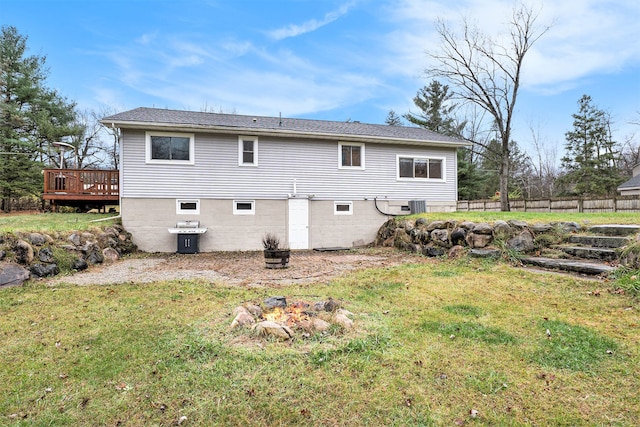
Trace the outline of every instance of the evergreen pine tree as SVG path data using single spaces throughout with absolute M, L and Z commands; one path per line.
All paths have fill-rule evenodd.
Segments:
M 58 140 L 63 136 L 71 133 L 69 126 L 74 117 L 74 104 L 67 101 L 56 92 L 45 87 L 44 82 L 46 77 L 45 58 L 38 56 L 26 56 L 27 46 L 27 38 L 19 34 L 16 28 L 11 26 L 3 26 L 0 35 L 0 189 L 1 209 L 8 212 L 11 208 L 11 202 L 13 198 L 31 195 L 40 195 L 42 191 L 41 161 L 43 149 L 47 144 Z
M 566 171 L 563 181 L 569 192 L 582 196 L 612 194 L 620 182 L 620 174 L 616 171 L 615 161 L 618 154 L 617 145 L 612 139 L 610 131 L 610 120 L 607 114 L 593 105 L 591 97 L 584 94 L 578 102 L 579 108 L 578 113 L 573 114 L 573 130 L 566 132 L 565 155 L 562 159 L 562 166 Z

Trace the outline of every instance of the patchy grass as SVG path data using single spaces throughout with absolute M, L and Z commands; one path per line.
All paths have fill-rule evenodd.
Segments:
M 604 358 L 612 356 L 619 346 L 615 341 L 604 336 L 589 328 L 577 325 L 572 325 L 562 321 L 554 320 L 544 320 L 539 323 L 541 329 L 546 328 L 547 337 L 539 339 L 538 347 L 531 356 L 531 360 L 546 368 L 567 369 L 578 371 L 588 371 L 597 367 Z
M 74 231 L 88 231 L 111 224 L 119 220 L 111 220 L 95 223 L 90 221 L 114 217 L 114 214 L 81 213 L 49 213 L 27 214 L 15 213 L 17 214 L 0 214 L 0 233 L 4 233 L 20 231 L 25 232 L 42 232 L 46 233 Z
M 549 274 L 534 274 L 496 262 L 468 260 L 431 262 L 354 272 L 330 283 L 247 287 L 229 286 L 222 282 L 174 281 L 141 285 L 45 287 L 41 282 L 0 290 L 0 377 L 9 379 L 0 383 L 0 425 L 112 426 L 175 425 L 184 417 L 183 425 L 319 425 L 386 425 L 397 426 L 446 425 L 634 425 L 640 417 L 637 395 L 640 367 L 639 318 L 637 301 L 625 294 L 592 292 L 602 283 Z M 329 297 L 341 300 L 355 316 L 355 330 L 338 330 L 285 342 L 258 339 L 249 331 L 230 331 L 231 310 L 244 301 L 258 302 L 273 294 L 311 301 Z M 470 418 L 469 410 L 478 410 L 478 417 Z
M 448 220 L 453 219 L 459 221 L 486 222 L 493 222 L 497 220 L 521 220 L 532 224 L 539 223 L 562 222 L 575 222 L 584 226 L 599 224 L 639 224 L 638 213 L 622 213 L 618 212 L 598 213 L 555 213 L 533 212 L 464 212 L 463 211 L 450 213 L 428 213 L 411 216 L 412 217 L 426 217 L 429 221 L 440 220 Z

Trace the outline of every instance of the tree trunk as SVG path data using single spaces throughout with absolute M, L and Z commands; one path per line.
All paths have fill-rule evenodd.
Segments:
M 501 211 L 506 212 L 510 211 L 509 197 L 508 192 L 509 164 L 509 154 L 508 143 L 505 150 L 504 142 L 503 144 L 502 155 L 500 173 L 499 179 L 500 185 L 500 207 Z

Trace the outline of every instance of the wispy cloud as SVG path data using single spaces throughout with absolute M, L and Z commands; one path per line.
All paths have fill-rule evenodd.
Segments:
M 312 32 L 322 27 L 335 21 L 347 13 L 355 5 L 354 1 L 341 5 L 337 10 L 326 13 L 322 20 L 312 19 L 300 24 L 291 24 L 285 27 L 273 30 L 268 32 L 269 37 L 276 40 L 281 40 L 292 37 L 296 37 L 300 35 Z
M 523 87 L 547 93 L 562 91 L 573 86 L 583 79 L 595 73 L 611 73 L 621 68 L 626 64 L 640 61 L 640 28 L 637 24 L 637 18 L 640 14 L 640 4 L 635 0 L 567 0 L 560 2 L 536 3 L 534 8 L 540 8 L 539 25 L 552 24 L 551 28 L 534 46 L 527 56 L 523 76 Z M 389 35 L 388 49 L 404 61 L 399 61 L 407 71 L 423 69 L 429 66 L 426 51 L 435 52 L 438 46 L 438 38 L 433 25 L 436 18 L 445 19 L 454 29 L 464 15 L 488 35 L 497 37 L 500 31 L 505 31 L 513 3 L 502 0 L 467 0 L 460 2 L 446 2 L 431 0 L 404 0 L 389 10 L 389 17 L 398 29 Z M 393 68 L 393 61 L 388 65 Z

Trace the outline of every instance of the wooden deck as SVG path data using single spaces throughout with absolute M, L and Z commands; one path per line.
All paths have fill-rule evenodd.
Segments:
M 58 169 L 44 169 L 44 186 L 43 199 L 50 201 L 53 205 L 66 206 L 71 206 L 79 208 L 103 208 L 107 205 L 117 205 L 119 201 L 119 170 Z

